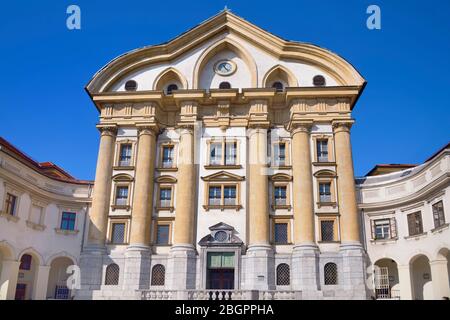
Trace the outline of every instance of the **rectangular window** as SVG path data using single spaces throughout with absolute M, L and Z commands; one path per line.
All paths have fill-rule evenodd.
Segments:
M 171 197 L 172 189 L 170 188 L 160 188 L 160 206 L 164 208 L 165 207 L 170 207 L 171 205 Z
M 327 162 L 329 161 L 328 146 L 328 140 L 317 140 L 317 156 L 318 162 Z
M 324 220 L 320 221 L 320 232 L 322 241 L 327 242 L 335 241 L 334 240 L 334 220 Z
M 236 186 L 225 186 L 224 189 L 224 205 L 236 205 Z
M 11 215 L 14 216 L 16 212 L 17 197 L 16 196 L 9 193 L 7 193 L 6 196 L 6 213 Z
M 75 227 L 76 213 L 72 212 L 62 212 L 61 223 L 61 224 L 60 228 L 63 230 L 75 230 Z
M 288 223 L 275 223 L 274 226 L 274 240 L 276 244 L 287 244 L 288 242 Z
M 116 190 L 116 197 L 115 204 L 118 206 L 123 206 L 127 205 L 128 193 L 128 186 L 118 186 Z
M 274 162 L 275 166 L 285 166 L 286 164 L 286 143 L 276 143 L 274 146 Z
M 113 223 L 112 226 L 111 239 L 111 243 L 116 244 L 123 244 L 125 241 L 125 223 Z
M 158 224 L 157 227 L 156 243 L 159 245 L 165 245 L 169 244 L 169 238 L 170 226 L 166 224 Z
M 209 205 L 221 205 L 221 186 L 210 186 L 209 189 Z
M 383 219 L 381 220 L 376 220 L 374 221 L 375 233 L 375 238 L 376 240 L 389 239 L 391 238 L 391 219 Z
M 221 165 L 222 163 L 222 143 L 220 142 L 215 142 L 210 144 L 210 165 Z
M 129 166 L 131 165 L 132 149 L 132 145 L 130 144 L 121 144 L 120 147 L 119 166 Z
M 225 165 L 235 165 L 237 160 L 237 143 L 235 142 L 226 142 L 225 146 Z
M 172 146 L 163 146 L 163 149 L 162 154 L 163 152 L 162 164 L 163 168 L 172 168 L 174 164 L 174 147 Z
M 445 223 L 445 216 L 444 212 L 443 201 L 440 201 L 432 205 L 433 216 L 435 228 L 437 228 L 444 225 Z
M 422 218 L 421 211 L 413 213 L 407 215 L 408 227 L 410 236 L 421 234 L 423 233 L 423 229 Z
M 274 189 L 274 193 L 275 205 L 278 206 L 282 206 L 287 204 L 287 194 L 286 196 L 287 187 L 285 186 L 276 186 Z
M 33 205 L 32 205 L 30 217 L 30 221 L 36 224 L 40 225 L 41 223 L 43 208 L 39 206 Z
M 327 182 L 328 183 L 319 183 L 319 187 L 320 201 L 322 203 L 328 203 L 332 202 L 331 193 L 331 183 Z

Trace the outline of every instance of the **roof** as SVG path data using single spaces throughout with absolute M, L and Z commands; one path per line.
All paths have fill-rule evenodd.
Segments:
M 66 171 L 57 165 L 51 162 L 39 162 L 33 159 L 25 153 L 13 145 L 1 136 L 0 139 L 0 150 L 3 151 L 20 162 L 36 171 L 37 172 L 47 177 L 57 181 L 78 184 L 83 184 L 85 185 L 92 184 L 95 182 L 88 180 L 81 180 L 77 179 L 71 175 Z
M 373 176 L 385 174 L 408 169 L 413 168 L 417 166 L 416 164 L 377 164 L 364 176 Z M 423 162 L 425 163 L 430 161 L 433 159 L 446 149 L 450 148 L 450 142 L 449 142 L 441 148 L 430 157 Z

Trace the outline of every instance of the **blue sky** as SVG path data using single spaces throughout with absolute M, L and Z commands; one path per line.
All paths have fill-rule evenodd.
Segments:
M 355 125 L 351 131 L 356 175 L 363 175 L 377 163 L 420 163 L 449 141 L 450 115 L 450 19 L 450 0 L 410 1 L 392 0 L 388 1 L 340 0 L 305 1 L 242 1 L 236 0 L 182 1 L 114 0 L 108 1 L 64 0 L 42 1 L 9 1 L 2 4 L 0 15 L 1 66 L 0 91 L 0 135 L 38 161 L 52 161 L 80 179 L 94 179 L 99 137 L 96 127 L 98 113 L 83 88 L 95 72 L 113 58 L 135 48 L 165 42 L 214 15 L 227 6 L 236 14 L 284 39 L 314 43 L 338 53 L 353 64 L 369 82 L 354 111 Z M 71 31 L 66 28 L 66 9 L 71 3 L 80 6 L 82 15 L 81 30 Z M 366 28 L 366 8 L 372 4 L 380 5 L 382 17 L 382 29 L 372 31 Z

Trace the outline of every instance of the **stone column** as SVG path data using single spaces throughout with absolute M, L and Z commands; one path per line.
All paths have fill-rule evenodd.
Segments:
M 412 291 L 411 274 L 410 265 L 399 265 L 397 266 L 399 279 L 400 293 L 400 299 L 403 300 L 412 300 Z
M 180 138 L 178 160 L 178 170 L 176 192 L 176 201 L 175 205 L 176 215 L 174 228 L 173 245 L 171 248 L 168 260 L 167 276 L 168 280 L 168 287 L 175 290 L 191 289 L 195 288 L 196 253 L 194 242 L 195 215 L 196 183 L 196 166 L 194 159 L 194 126 L 193 125 L 183 125 L 180 130 Z
M 0 277 L 0 300 L 14 300 L 18 277 L 19 268 L 20 262 L 12 260 L 3 260 L 2 263 L 2 267 Z
M 87 299 L 91 297 L 91 292 L 94 288 L 99 289 L 102 281 L 102 274 L 103 258 L 106 253 L 105 240 L 106 242 L 106 234 L 110 204 L 111 188 L 112 181 L 111 179 L 117 128 L 113 125 L 99 125 L 98 127 L 101 133 L 95 180 L 92 201 L 92 205 L 89 217 L 90 218 L 87 244 L 82 249 L 80 257 L 81 281 L 81 289 L 77 291 L 78 297 Z
M 342 120 L 333 122 L 336 161 L 337 173 L 338 199 L 338 204 L 340 216 L 341 243 L 340 250 L 342 257 L 342 283 L 352 294 L 351 298 L 360 299 L 366 299 L 368 292 L 365 284 L 366 266 L 366 254 L 360 241 L 360 231 L 356 195 L 351 145 L 350 138 L 350 129 L 354 121 L 352 120 Z
M 302 290 L 303 298 L 316 298 L 319 282 L 319 273 L 318 266 L 319 252 L 315 240 L 314 194 L 313 183 L 311 154 L 310 133 L 312 122 L 305 121 L 294 123 L 291 133 L 292 139 L 292 163 L 293 185 L 293 198 L 294 230 L 294 248 L 292 258 L 292 285 L 295 290 Z
M 123 286 L 125 290 L 148 289 L 150 284 L 150 239 L 153 202 L 154 178 L 156 147 L 156 133 L 158 129 L 155 125 L 138 125 L 139 135 L 135 175 L 134 196 L 132 206 L 132 211 L 130 237 L 130 243 L 125 253 L 124 281 Z
M 450 298 L 449 277 L 447 263 L 447 259 L 440 259 L 436 260 L 430 261 L 431 275 L 434 297 L 435 300 L 442 300 L 444 296 Z
M 88 245 L 94 245 L 102 247 L 105 245 L 108 216 L 110 203 L 111 187 L 111 180 L 114 152 L 114 148 L 116 136 L 116 128 L 108 126 L 98 126 L 101 133 L 100 143 L 97 163 L 95 181 L 92 200 L 92 205 L 90 217 L 90 224 L 88 236 Z
M 350 138 L 350 129 L 353 121 L 333 121 L 336 161 L 337 168 L 338 202 L 339 210 L 340 214 L 341 240 L 343 244 L 350 244 L 361 245 L 360 238 L 360 233 L 356 195 L 351 145 Z
M 52 267 L 48 266 L 45 266 L 39 265 L 36 271 L 34 284 L 33 287 L 32 299 L 35 300 L 45 300 L 46 298 L 48 283 L 50 268 Z
M 256 126 L 247 130 L 248 142 L 248 155 L 249 159 L 248 168 L 248 221 L 249 243 L 246 255 L 246 264 L 245 285 L 247 290 L 261 290 L 274 289 L 275 282 L 274 277 L 274 256 L 272 248 L 270 244 L 269 229 L 269 214 L 268 177 L 267 136 L 267 126 Z

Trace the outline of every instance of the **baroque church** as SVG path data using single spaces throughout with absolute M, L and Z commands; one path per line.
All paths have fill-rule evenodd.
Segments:
M 449 296 L 449 262 L 450 234 L 448 228 L 450 149 L 447 145 L 420 166 L 379 165 L 364 178 L 354 178 L 351 141 L 352 113 L 367 82 L 350 63 L 333 52 L 311 44 L 284 40 L 225 10 L 164 44 L 139 48 L 115 58 L 99 70 L 85 87 L 99 115 L 98 124 L 100 139 L 95 181 L 79 181 L 53 163 L 38 163 L 5 140 L 0 139 L 0 299 L 253 299 L 439 299 Z M 69 285 L 67 269 L 71 265 L 76 279 Z M 27 235 L 17 240 L 17 231 Z

